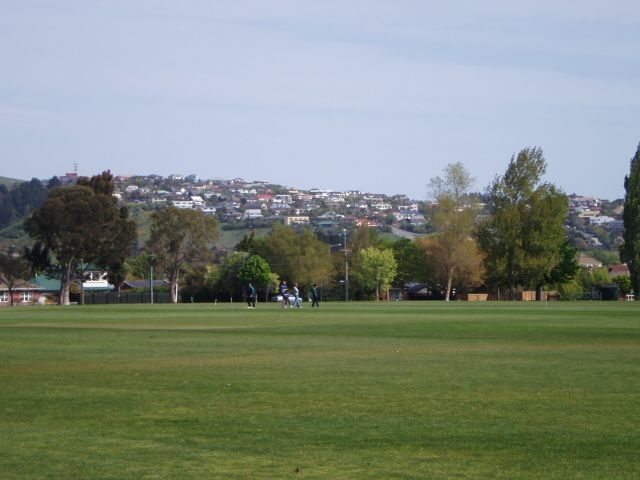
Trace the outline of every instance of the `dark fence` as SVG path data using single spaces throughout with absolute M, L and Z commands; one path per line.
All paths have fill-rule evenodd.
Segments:
M 123 292 L 119 294 L 115 292 L 85 292 L 84 299 L 84 304 L 88 305 L 109 304 L 134 304 L 151 303 L 151 293 L 147 291 L 145 292 Z M 154 292 L 153 297 L 153 303 L 171 303 L 170 293 L 166 292 Z M 70 301 L 73 302 L 81 303 L 81 295 L 78 293 L 72 293 L 70 296 Z

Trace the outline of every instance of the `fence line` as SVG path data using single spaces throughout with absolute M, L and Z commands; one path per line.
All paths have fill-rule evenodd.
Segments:
M 89 305 L 118 304 L 138 304 L 151 303 L 151 293 L 147 291 L 145 292 L 122 292 L 119 294 L 115 292 L 85 292 L 84 297 L 84 304 Z M 165 292 L 154 292 L 153 297 L 153 303 L 171 303 L 171 298 L 169 293 Z M 70 294 L 70 301 L 81 303 L 81 297 L 80 293 Z

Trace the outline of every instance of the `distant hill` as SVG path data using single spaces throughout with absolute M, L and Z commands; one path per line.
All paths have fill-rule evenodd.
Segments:
M 16 179 L 5 177 L 0 176 L 0 185 L 4 185 L 8 188 L 11 188 L 14 184 L 23 183 L 24 181 L 25 180 Z
M 26 217 L 18 218 L 8 226 L 4 228 L 0 228 L 0 251 L 10 246 L 14 246 L 20 249 L 24 247 L 32 246 L 33 241 L 26 233 L 23 227 L 23 223 Z M 222 249 L 232 249 L 242 238 L 245 234 L 249 234 L 254 231 L 258 238 L 263 238 L 273 229 L 269 228 L 261 228 L 253 230 L 251 228 L 232 230 L 224 230 L 220 225 L 220 235 L 215 247 Z M 150 231 L 150 218 L 151 212 L 139 206 L 134 205 L 129 208 L 131 218 L 135 221 L 138 227 L 138 245 L 141 249 L 149 239 Z

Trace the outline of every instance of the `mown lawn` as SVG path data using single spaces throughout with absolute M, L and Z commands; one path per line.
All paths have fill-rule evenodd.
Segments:
M 249 311 L 241 304 L 0 308 L 0 479 L 48 478 L 117 479 L 421 479 L 484 478 L 625 479 L 640 478 L 640 304 L 609 302 L 593 303 L 354 303 L 324 303 L 320 309 L 283 310 L 271 303 Z

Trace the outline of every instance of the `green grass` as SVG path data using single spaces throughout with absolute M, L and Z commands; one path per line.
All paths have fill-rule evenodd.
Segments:
M 219 231 L 220 235 L 216 245 L 218 248 L 233 249 L 242 239 L 246 235 L 250 235 L 254 231 L 256 238 L 264 238 L 271 232 L 272 228 L 261 228 L 251 229 L 251 228 L 231 230 L 225 230 L 221 228 Z
M 620 303 L 493 303 L 481 304 L 424 302 L 420 303 L 324 303 L 320 309 L 283 310 L 271 303 L 248 311 L 242 304 L 224 305 L 42 307 L 0 308 L 0 479 L 46 478 L 147 479 L 277 479 L 421 479 L 484 478 L 623 479 L 640 478 L 640 305 Z

